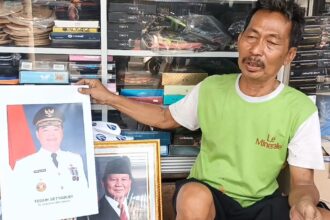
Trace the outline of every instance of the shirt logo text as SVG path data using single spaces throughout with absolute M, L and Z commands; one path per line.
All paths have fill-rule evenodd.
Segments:
M 270 149 L 281 149 L 283 145 L 278 143 L 277 141 L 276 143 L 276 138 L 275 136 L 271 136 L 269 133 L 266 139 L 262 139 L 261 137 L 261 139 L 257 138 L 256 140 L 256 144 L 262 147 Z

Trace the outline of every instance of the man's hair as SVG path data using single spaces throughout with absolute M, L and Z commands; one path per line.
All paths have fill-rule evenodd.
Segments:
M 302 34 L 304 29 L 305 19 L 304 20 L 305 9 L 301 7 L 296 3 L 292 0 L 258 0 L 255 7 L 252 9 L 248 16 L 244 27 L 244 31 L 245 31 L 255 13 L 260 10 L 267 10 L 273 12 L 278 12 L 282 14 L 288 18 L 292 23 L 292 26 L 290 36 L 289 48 L 292 47 L 297 47 L 300 42 L 302 39 Z

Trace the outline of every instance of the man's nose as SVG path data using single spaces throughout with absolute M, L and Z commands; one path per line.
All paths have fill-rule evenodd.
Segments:
M 117 180 L 116 183 L 116 185 L 122 185 L 122 181 L 121 180 Z
M 250 52 L 254 55 L 259 55 L 259 56 L 263 55 L 265 46 L 264 42 L 261 40 L 256 41 L 254 44 L 251 45 Z

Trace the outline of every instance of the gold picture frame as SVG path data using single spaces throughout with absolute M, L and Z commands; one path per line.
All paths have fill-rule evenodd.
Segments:
M 102 207 L 109 207 L 108 203 L 102 205 L 102 199 L 105 203 L 106 188 L 107 187 L 105 180 L 109 170 L 113 173 L 118 173 L 125 172 L 125 165 L 122 161 L 119 165 L 113 165 L 118 159 L 128 158 L 130 166 L 132 181 L 131 188 L 127 196 L 127 208 L 130 220 L 138 220 L 142 219 L 149 220 L 162 220 L 161 182 L 160 155 L 160 144 L 159 140 L 135 140 L 131 141 L 117 141 L 95 142 L 95 154 L 96 172 L 99 203 L 99 215 L 106 216 L 106 210 L 102 210 Z M 93 220 L 93 215 L 88 218 Z M 119 215 L 118 210 L 117 208 L 117 214 Z M 109 195 L 107 199 L 109 202 Z

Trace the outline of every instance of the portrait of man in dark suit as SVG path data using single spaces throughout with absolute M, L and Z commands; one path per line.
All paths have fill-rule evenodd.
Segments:
M 131 164 L 130 159 L 126 156 L 114 156 L 106 165 L 102 179 L 102 183 L 105 193 L 99 201 L 99 214 L 95 215 L 89 217 L 90 220 L 109 220 L 107 219 L 116 220 L 130 220 L 129 207 L 128 208 L 129 199 L 129 195 L 131 191 L 133 180 L 131 169 Z

